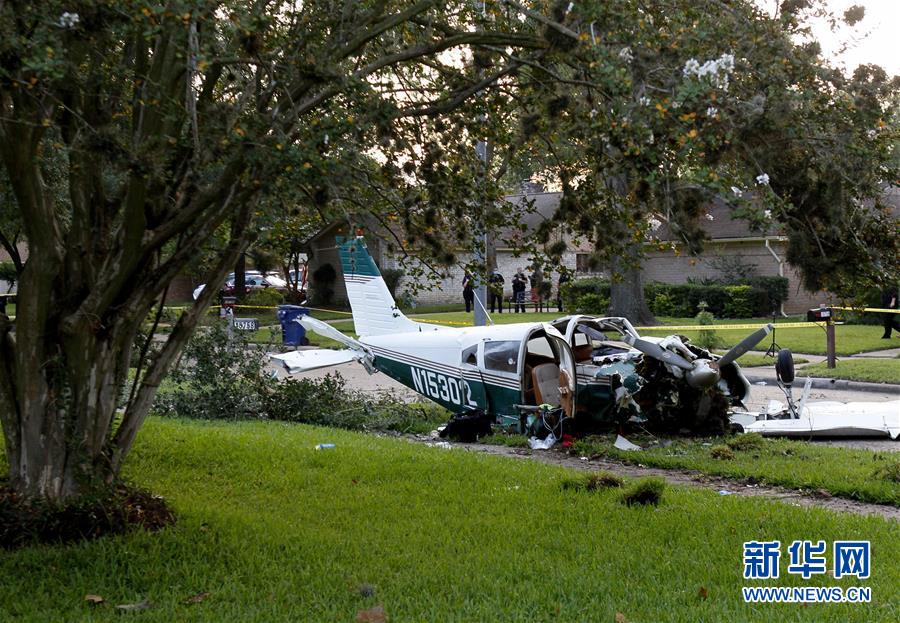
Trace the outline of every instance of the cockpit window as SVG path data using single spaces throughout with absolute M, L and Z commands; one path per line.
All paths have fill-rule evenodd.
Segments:
M 463 350 L 461 355 L 461 359 L 462 363 L 472 365 L 477 365 L 477 344 Z
M 484 363 L 486 369 L 498 371 L 515 373 L 517 370 L 518 354 L 520 342 L 516 341 L 488 341 L 484 343 Z

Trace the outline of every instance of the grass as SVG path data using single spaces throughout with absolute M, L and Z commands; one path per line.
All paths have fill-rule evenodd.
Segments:
M 127 466 L 130 478 L 166 497 L 181 516 L 177 525 L 156 534 L 139 533 L 65 547 L 33 547 L 0 555 L 0 603 L 5 621 L 121 621 L 123 617 L 149 622 L 192 621 L 354 621 L 360 612 L 381 605 L 391 621 L 612 621 L 619 612 L 628 621 L 896 621 L 900 616 L 897 589 L 900 584 L 900 548 L 896 523 L 702 491 L 667 487 L 659 507 L 621 504 L 621 490 L 565 491 L 560 483 L 573 472 L 555 467 L 321 428 L 260 422 L 223 423 L 149 419 Z M 788 544 L 799 538 L 831 541 L 867 538 L 873 545 L 872 578 L 862 581 L 815 576 L 808 581 L 786 573 Z M 862 584 L 872 588 L 871 605 L 746 605 L 739 596 L 742 585 L 853 586 Z M 767 582 L 742 580 L 741 545 L 751 539 L 782 541 L 781 579 Z M 110 605 L 147 602 L 153 607 L 139 612 L 119 612 Z M 91 606 L 83 597 L 101 595 L 109 605 Z M 313 450 L 320 441 L 336 443 L 333 450 Z
M 858 381 L 868 382 L 900 384 L 900 362 L 896 359 L 858 359 L 837 360 L 835 369 L 828 369 L 825 362 L 807 366 L 797 370 L 797 377 L 803 377 L 809 376 L 816 377 L 837 378 Z
M 744 438 L 755 439 L 759 436 L 738 436 L 727 439 L 729 445 L 722 445 L 722 438 L 709 440 L 677 438 L 667 447 L 649 447 L 651 438 L 630 437 L 631 441 L 648 448 L 642 451 L 621 451 L 613 447 L 615 435 L 593 436 L 575 443 L 575 450 L 583 455 L 602 455 L 629 463 L 671 469 L 685 469 L 698 471 L 706 474 L 787 487 L 792 489 L 823 490 L 836 496 L 864 501 L 900 506 L 900 483 L 878 476 L 879 469 L 894 459 L 891 452 L 881 453 L 866 450 L 841 448 L 799 441 L 760 438 L 757 446 L 740 444 Z
M 862 325 L 836 325 L 836 347 L 838 355 L 847 355 L 883 349 L 894 344 L 885 345 L 886 340 L 881 340 L 881 327 Z M 793 352 L 824 355 L 826 351 L 825 330 L 819 327 L 778 329 L 776 326 L 777 343 L 783 348 L 790 348 Z M 518 322 L 547 322 L 565 315 L 554 311 L 541 313 L 529 312 L 524 314 L 504 313 L 490 316 L 496 324 L 506 324 Z M 411 314 L 410 317 L 426 322 L 445 323 L 451 326 L 467 326 L 472 324 L 472 315 L 464 312 L 447 312 L 434 314 Z M 751 333 L 752 329 L 718 331 L 726 349 Z M 747 324 L 761 326 L 771 319 L 720 319 L 715 321 L 716 325 Z M 676 326 L 696 325 L 696 320 L 689 318 L 659 318 L 660 323 Z M 655 336 L 664 336 L 672 333 L 672 330 L 641 330 L 642 335 Z M 677 332 L 695 340 L 699 336 L 699 331 L 682 331 Z M 802 321 L 798 318 L 777 319 L 776 323 Z M 771 338 L 765 338 L 758 347 L 765 350 Z

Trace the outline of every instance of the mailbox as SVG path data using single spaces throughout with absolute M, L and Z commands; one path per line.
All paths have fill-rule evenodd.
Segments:
M 812 322 L 823 322 L 831 320 L 833 317 L 833 309 L 826 307 L 819 307 L 807 311 L 807 321 Z

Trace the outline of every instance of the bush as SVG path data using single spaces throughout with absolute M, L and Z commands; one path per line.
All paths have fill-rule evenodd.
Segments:
M 710 456 L 715 459 L 724 460 L 730 460 L 735 458 L 735 455 L 732 449 L 728 445 L 722 444 L 715 445 L 710 448 Z
M 622 497 L 622 502 L 629 506 L 636 505 L 657 505 L 661 502 L 662 495 L 666 487 L 666 481 L 656 476 L 639 480 L 626 491 Z
M 610 283 L 600 278 L 592 277 L 574 280 L 564 284 L 562 296 L 565 310 L 569 313 L 576 313 L 579 309 L 600 307 L 605 299 L 607 303 L 600 313 L 605 313 L 610 297 Z M 583 298 L 590 295 L 594 295 L 600 298 Z
M 701 330 L 694 342 L 695 345 L 709 350 L 719 347 L 722 341 L 714 330 Z M 701 301 L 700 306 L 700 312 L 696 315 L 695 319 L 699 325 L 713 325 L 714 317 L 709 311 L 706 311 L 706 303 Z
M 266 347 L 249 344 L 243 334 L 228 335 L 222 322 L 194 336 L 186 348 L 181 363 L 170 376 L 173 386 L 158 394 L 154 407 L 158 414 L 208 419 L 234 419 L 253 418 L 305 423 L 359 430 L 373 430 L 407 432 L 428 432 L 449 417 L 449 413 L 438 405 L 404 403 L 389 396 L 372 398 L 360 392 L 348 390 L 341 375 L 328 375 L 322 380 L 289 378 L 279 383 L 264 373 L 267 360 Z
M 747 433 L 732 437 L 726 441 L 727 446 L 733 450 L 738 451 L 760 450 L 766 445 L 766 439 L 759 433 Z
M 246 297 L 242 303 L 243 306 L 252 307 L 265 308 L 276 307 L 284 302 L 284 294 L 280 291 L 274 288 L 261 288 L 252 290 Z
M 653 314 L 657 316 L 672 316 L 676 315 L 674 302 L 670 296 L 662 292 L 657 292 L 648 304 Z

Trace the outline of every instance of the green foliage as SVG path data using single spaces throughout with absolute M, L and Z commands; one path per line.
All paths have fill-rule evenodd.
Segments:
M 263 419 L 314 424 L 353 429 L 425 433 L 449 418 L 449 412 L 435 405 L 408 404 L 389 396 L 370 397 L 364 393 L 348 389 L 344 380 L 338 373 L 319 380 L 289 378 L 279 382 L 268 377 L 264 371 L 268 357 L 266 346 L 249 343 L 244 335 L 236 332 L 230 337 L 223 322 L 218 323 L 195 335 L 185 350 L 181 365 L 172 373 L 170 387 L 159 393 L 154 407 L 158 414 L 205 419 Z
M 873 462 L 879 465 L 890 458 L 884 454 L 865 450 L 842 448 L 807 442 L 778 439 L 763 439 L 761 446 L 757 436 L 747 434 L 726 439 L 726 443 L 734 452 L 734 459 L 720 460 L 710 457 L 710 447 L 702 444 L 711 442 L 715 445 L 721 443 L 721 438 L 703 439 L 674 438 L 665 445 L 651 445 L 654 440 L 631 436 L 631 440 L 645 447 L 640 453 L 621 451 L 613 447 L 615 435 L 593 436 L 576 442 L 575 450 L 585 456 L 599 455 L 627 463 L 667 469 L 693 470 L 705 474 L 796 489 L 829 491 L 832 495 L 869 502 L 900 506 L 900 485 L 886 480 L 873 478 Z
M 153 534 L 142 531 L 67 547 L 30 547 L 0 554 L 2 619 L 26 622 L 65 621 L 168 623 L 185 621 L 267 623 L 356 620 L 360 611 L 382 603 L 389 621 L 613 621 L 618 611 L 630 622 L 751 621 L 790 619 L 796 623 L 895 621 L 899 546 L 896 521 L 793 505 L 758 497 L 726 496 L 687 487 L 668 487 L 660 509 L 620 506 L 617 488 L 583 496 L 560 490 L 560 480 L 574 475 L 572 469 L 457 450 L 444 450 L 389 437 L 275 422 L 216 422 L 149 417 L 126 472 L 138 484 L 162 495 L 179 514 L 176 526 Z M 870 540 L 877 557 L 866 585 L 873 589 L 872 604 L 814 604 L 797 608 L 742 603 L 740 557 L 744 540 L 757 538 L 788 543 L 800 539 L 839 540 L 858 537 Z M 834 585 L 834 579 L 823 575 L 807 580 L 784 573 L 783 579 L 797 586 Z M 121 612 L 113 606 L 146 600 L 153 606 L 143 611 Z M 95 606 L 83 600 L 86 594 L 101 595 L 107 603 Z M 696 600 L 699 585 L 709 589 L 709 600 Z M 333 450 L 315 451 L 316 444 L 335 443 Z M 460 556 L 460 539 L 474 543 Z M 373 598 L 361 594 L 369 585 L 376 587 Z M 200 604 L 189 598 L 209 592 Z M 562 589 L 547 590 L 547 578 Z
M 730 438 L 726 441 L 726 445 L 733 450 L 738 451 L 743 451 L 760 450 L 764 448 L 767 442 L 765 438 L 760 433 L 747 433 L 734 436 Z
M 622 499 L 623 503 L 629 506 L 638 505 L 649 505 L 656 506 L 660 503 L 664 491 L 666 487 L 666 482 L 663 478 L 657 477 L 649 477 L 641 479 L 636 482 L 623 492 Z
M 780 277 L 752 277 L 752 283 L 742 284 L 701 283 L 668 284 L 653 282 L 645 284 L 645 295 L 651 310 L 656 316 L 675 316 L 682 317 L 695 316 L 700 310 L 700 302 L 706 302 L 708 310 L 718 318 L 745 318 L 770 315 L 787 297 L 787 279 Z M 593 277 L 574 280 L 565 286 L 563 299 L 566 311 L 605 314 L 610 295 L 610 285 L 608 281 Z
M 700 347 L 709 350 L 720 347 L 723 341 L 714 330 L 700 330 L 698 336 L 691 342 Z M 701 301 L 699 305 L 700 310 L 694 320 L 700 325 L 708 325 L 712 326 L 714 323 L 714 318 L 712 313 L 706 310 L 706 303 Z
M 272 288 L 258 288 L 252 290 L 240 304 L 248 307 L 257 307 L 261 309 L 265 308 L 276 307 L 284 302 L 284 293 L 278 289 Z
M 715 459 L 722 460 L 729 460 L 734 459 L 735 455 L 733 450 L 728 445 L 722 444 L 718 444 L 710 447 L 710 456 Z
M 396 302 L 397 296 L 396 291 L 400 281 L 405 275 L 405 271 L 401 268 L 388 268 L 380 271 L 385 282 L 386 286 L 392 297 Z

